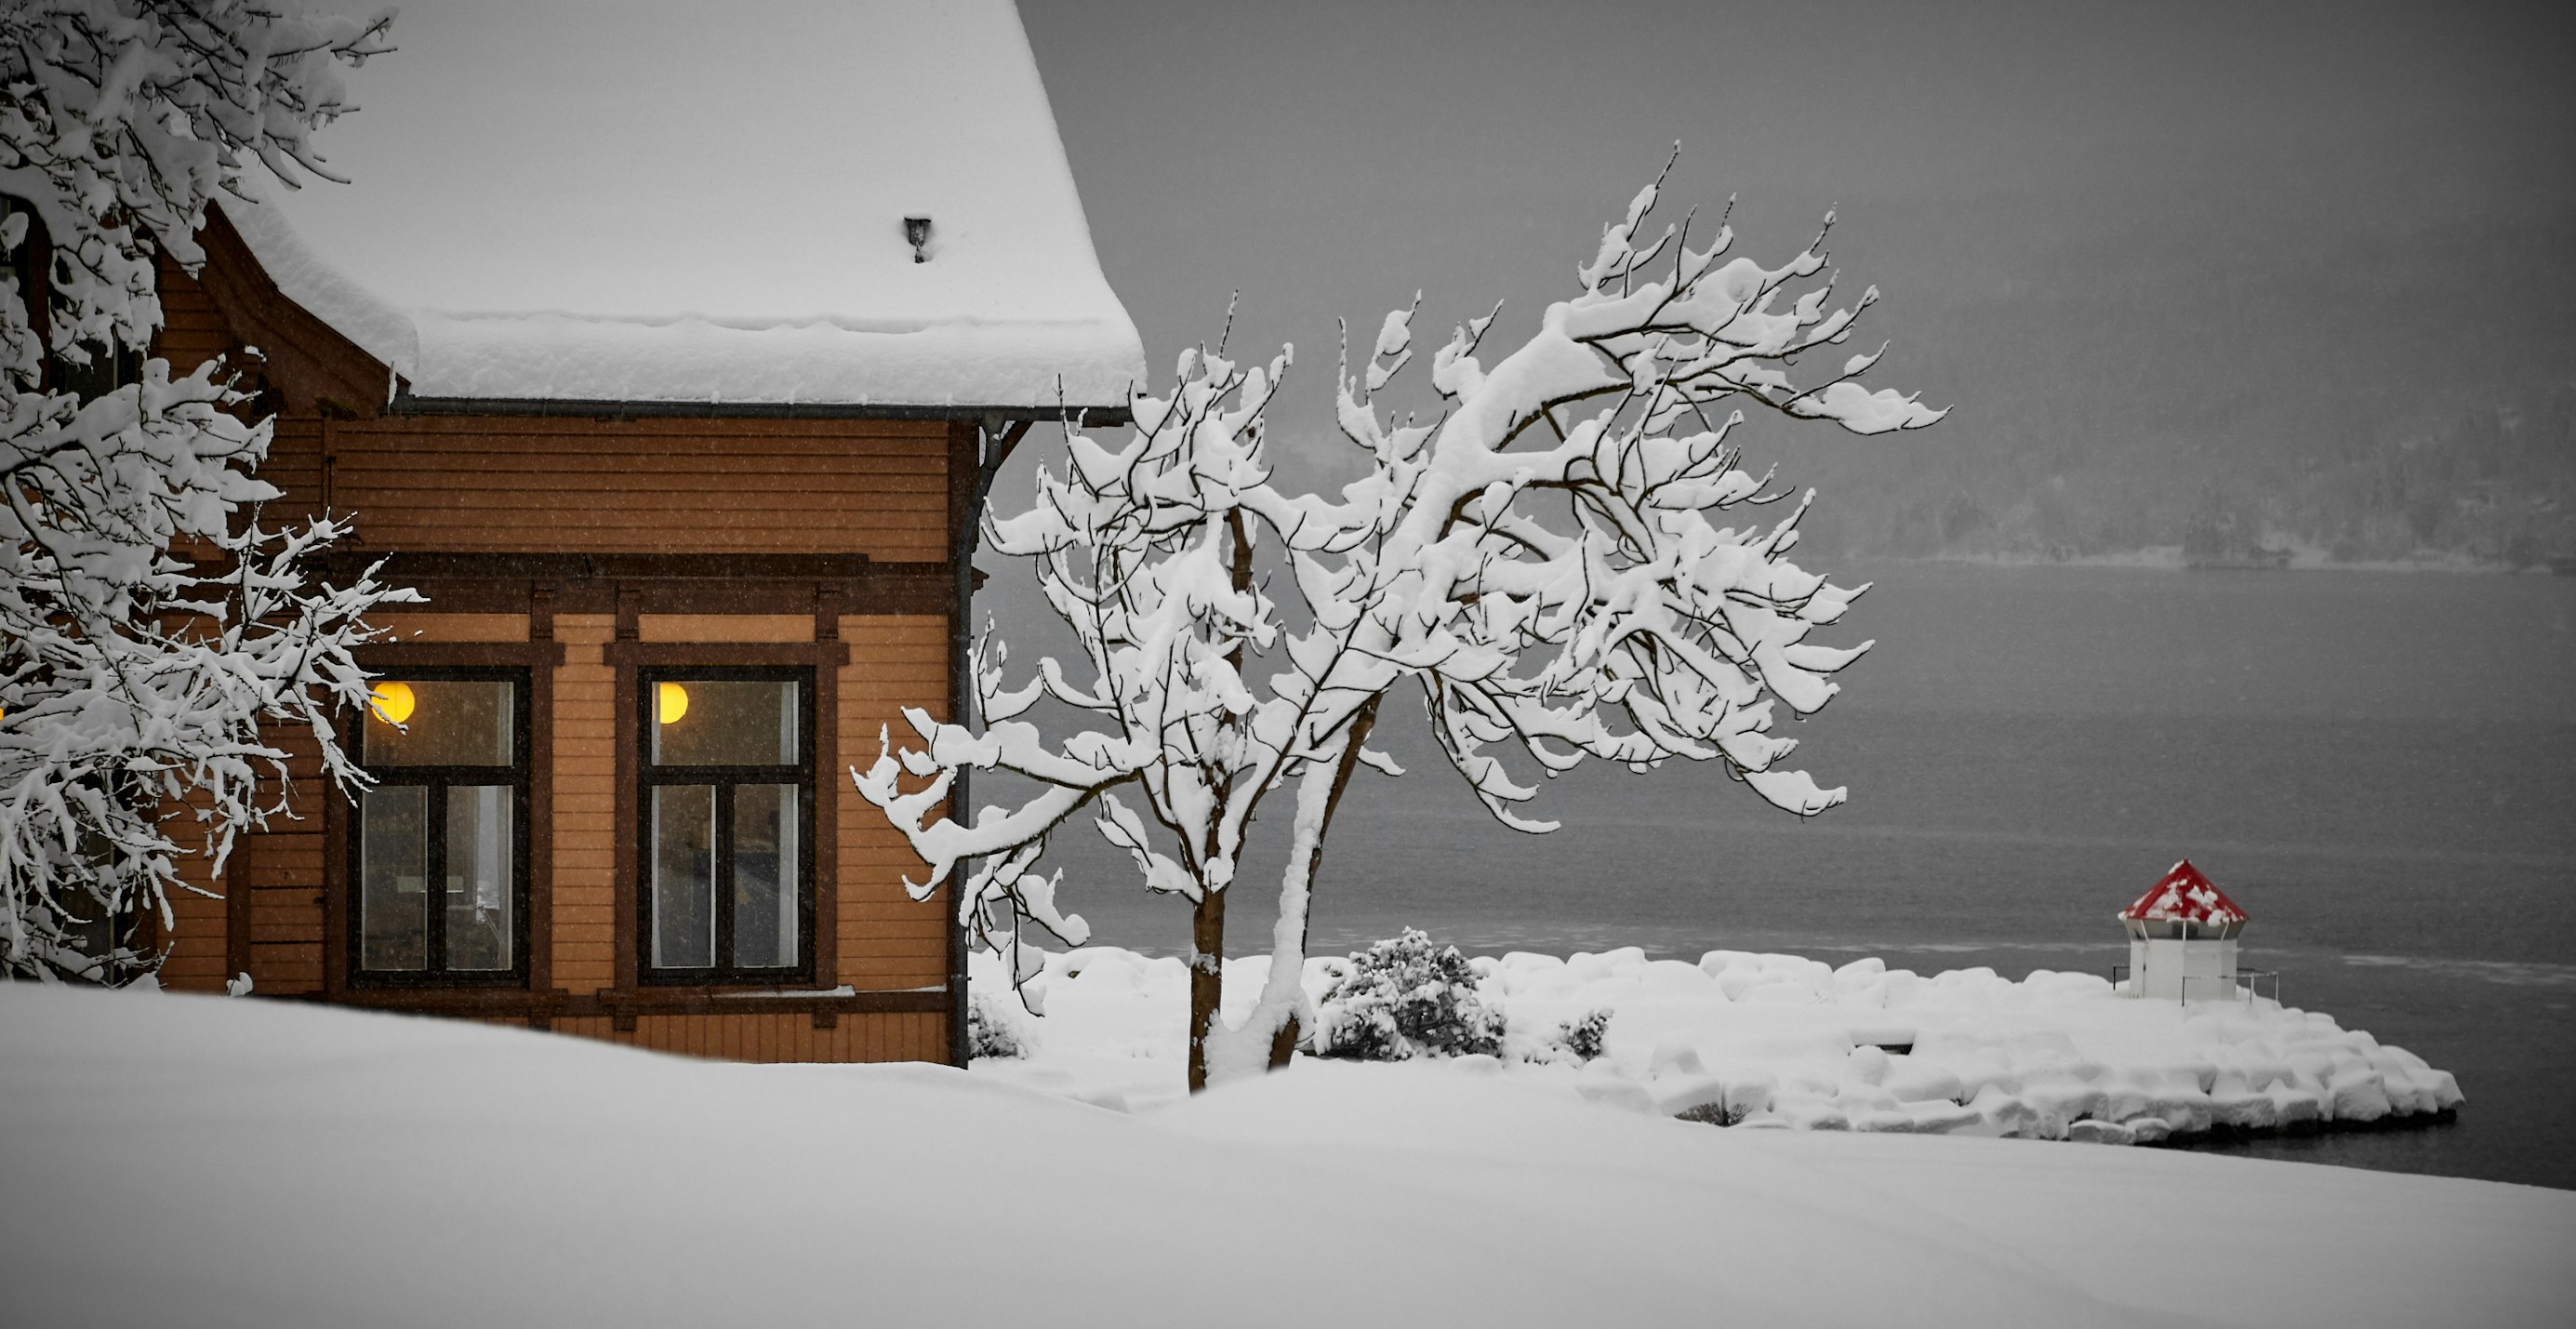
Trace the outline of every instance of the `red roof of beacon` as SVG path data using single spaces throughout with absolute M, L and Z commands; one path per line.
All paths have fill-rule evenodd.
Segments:
M 2177 863 L 2163 878 L 2118 916 L 2124 920 L 2183 921 L 2204 924 L 2219 924 L 2246 921 L 2247 914 L 2186 860 Z

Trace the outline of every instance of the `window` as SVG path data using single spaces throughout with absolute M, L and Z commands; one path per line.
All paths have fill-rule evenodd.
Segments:
M 352 883 L 350 974 L 359 983 L 465 985 L 525 982 L 526 972 L 529 735 L 527 670 L 462 668 L 412 671 L 379 679 L 360 729 L 360 761 L 378 783 L 360 796 L 349 839 Z
M 664 983 L 773 983 L 810 976 L 814 896 L 811 846 L 814 798 L 812 670 L 799 668 L 646 668 L 638 672 L 640 869 L 639 973 L 644 981 Z

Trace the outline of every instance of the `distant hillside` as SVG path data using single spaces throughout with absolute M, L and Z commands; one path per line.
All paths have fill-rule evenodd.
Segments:
M 1896 349 L 1878 376 L 1959 408 L 1940 429 L 1899 440 L 1852 440 L 1768 431 L 1755 455 L 1778 458 L 1783 481 L 1824 491 L 1809 527 L 1810 545 L 1857 554 L 2097 555 L 2210 540 L 2236 546 L 2298 544 L 2342 560 L 2403 558 L 2423 549 L 2519 563 L 2576 553 L 2576 216 L 2538 223 L 2351 232 L 2300 250 L 2296 264 L 2261 265 L 2240 254 L 2191 252 L 2208 237 L 2145 232 L 2035 255 L 2011 273 L 1966 273 L 1898 255 L 1872 266 L 1907 275 L 1880 311 Z M 2161 285 L 2173 271 L 2194 274 L 2187 299 Z

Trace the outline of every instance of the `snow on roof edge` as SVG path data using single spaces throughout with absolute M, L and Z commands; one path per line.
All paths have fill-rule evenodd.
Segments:
M 1028 150 L 1016 159 L 1024 187 L 1044 196 L 1056 219 L 1040 234 L 1013 233 L 1000 263 L 964 269 L 963 295 L 928 309 L 891 289 L 820 282 L 807 289 L 801 264 L 793 288 L 816 297 L 801 311 L 755 283 L 743 308 L 702 292 L 706 313 L 685 297 L 664 314 L 590 306 L 467 313 L 387 299 L 333 263 L 289 220 L 299 215 L 285 183 L 261 178 L 220 204 L 280 293 L 393 369 L 409 399 L 473 402 L 583 401 L 669 407 L 721 404 L 950 410 L 1124 409 L 1149 377 L 1134 320 L 1106 280 L 1033 48 L 1013 4 L 986 5 L 981 20 L 947 25 L 976 33 L 989 71 L 1027 91 L 1000 120 Z M 355 186 L 322 186 L 309 196 L 319 204 Z M 976 218 L 971 212 L 954 233 L 971 247 Z M 470 245 L 444 256 L 450 264 L 475 261 Z M 1031 283 L 1032 261 L 1062 279 Z M 977 298 L 975 280 L 999 284 Z M 388 216 L 378 230 L 408 223 Z M 894 276 L 916 278 L 907 263 Z
M 413 321 L 403 312 L 339 270 L 315 252 L 263 196 L 261 189 L 246 180 L 242 192 L 215 201 L 258 263 L 282 294 L 400 375 L 408 375 L 419 359 L 419 337 Z
M 1124 408 L 1142 376 L 1142 341 L 1112 290 L 1118 320 L 970 318 L 885 321 L 827 315 L 795 320 L 712 319 L 694 314 L 648 317 L 551 311 L 461 314 L 403 310 L 377 296 L 314 252 L 279 211 L 251 190 L 218 204 L 281 293 L 408 380 L 412 397 L 465 400 L 617 402 L 650 405 L 760 404 L 905 408 Z

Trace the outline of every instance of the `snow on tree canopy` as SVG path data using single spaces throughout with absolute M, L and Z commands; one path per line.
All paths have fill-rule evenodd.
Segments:
M 602 15 L 505 0 L 444 0 L 403 10 L 398 58 L 352 75 L 353 95 L 370 113 L 347 120 L 331 161 L 351 185 L 298 191 L 269 186 L 261 200 L 221 205 L 282 291 L 402 376 L 415 398 L 969 407 L 1117 406 L 1145 376 L 1135 326 L 1102 275 L 1038 69 L 1009 1 L 757 0 L 721 5 L 643 3 Z M 906 219 L 929 221 L 917 251 Z
M 2174 866 L 2162 879 L 2118 916 L 2125 921 L 2182 921 L 2207 925 L 2245 922 L 2247 914 L 2185 859 Z

